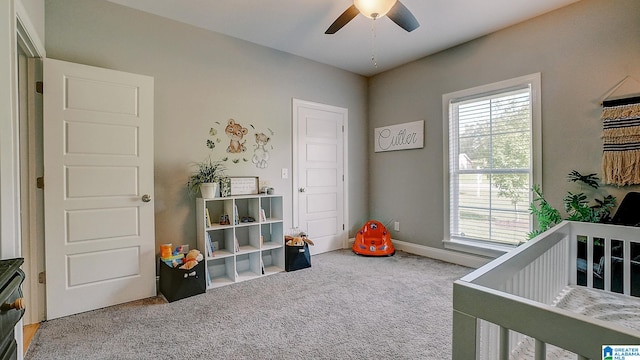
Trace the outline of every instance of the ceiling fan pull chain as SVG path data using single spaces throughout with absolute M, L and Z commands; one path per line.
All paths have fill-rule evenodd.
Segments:
M 371 44 L 372 49 L 372 53 L 371 57 L 372 63 L 375 68 L 377 68 L 376 49 L 376 39 L 375 24 L 376 18 L 373 18 L 372 21 L 371 32 L 372 30 L 372 46 Z

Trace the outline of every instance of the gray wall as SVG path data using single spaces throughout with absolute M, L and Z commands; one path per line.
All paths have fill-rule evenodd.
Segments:
M 44 5 L 44 0 L 16 0 L 16 7 L 19 2 L 24 9 L 28 17 L 22 19 L 23 23 L 28 21 L 34 32 L 29 35 L 35 38 L 36 37 L 38 38 L 33 40 L 37 40 L 43 43 L 37 43 L 37 46 L 41 46 L 44 44 L 45 38 L 44 28 L 45 24 L 44 18 L 45 14 Z M 24 14 L 20 14 L 21 16 Z
M 376 127 L 425 119 L 425 149 L 373 154 L 373 143 L 368 145 L 371 176 L 370 189 L 370 216 L 386 221 L 393 219 L 400 222 L 400 232 L 392 232 L 394 238 L 426 246 L 442 248 L 444 221 L 443 214 L 444 198 L 442 94 L 538 72 L 542 76 L 543 187 L 545 195 L 552 205 L 560 209 L 566 190 L 581 191 L 567 182 L 566 175 L 574 169 L 584 173 L 600 172 L 602 145 L 599 101 L 611 88 L 629 74 L 640 81 L 640 0 L 583 0 L 569 6 L 376 76 L 370 79 L 369 106 L 369 134 Z M 602 192 L 615 194 L 621 202 L 623 194 L 638 187 L 617 188 L 608 186 Z
M 367 82 L 366 78 L 312 61 L 103 1 L 93 0 L 49 0 L 45 2 L 46 20 L 46 49 L 48 57 L 73 62 L 147 75 L 155 77 L 155 181 L 156 243 L 186 243 L 195 246 L 195 201 L 186 195 L 184 185 L 194 162 L 203 160 L 211 153 L 213 159 L 221 159 L 230 140 L 222 132 L 221 143 L 213 153 L 205 146 L 211 126 L 223 130 L 218 124 L 233 118 L 244 125 L 251 124 L 261 131 L 272 130 L 269 167 L 259 170 L 249 161 L 229 165 L 228 174 L 238 176 L 258 176 L 263 180 L 268 180 L 278 193 L 285 195 L 286 226 L 291 226 L 291 179 L 281 180 L 281 168 L 291 168 L 291 99 L 295 98 L 347 108 L 349 112 L 349 213 L 351 234 L 366 218 L 368 207 L 367 197 L 366 110 Z M 255 141 L 251 133 L 247 141 L 249 160 Z
M 210 154 L 204 145 L 211 127 L 230 118 L 274 129 L 272 160 L 266 170 L 257 170 L 249 164 L 232 168 L 233 175 L 258 175 L 286 195 L 289 222 L 291 218 L 291 182 L 280 179 L 280 168 L 291 167 L 291 97 L 349 108 L 350 234 L 370 217 L 386 222 L 393 219 L 401 222 L 401 231 L 393 234 L 394 238 L 441 249 L 443 236 L 443 145 L 442 94 L 537 72 L 542 73 L 543 161 L 543 185 L 545 194 L 554 206 L 561 208 L 561 200 L 567 190 L 575 190 L 566 181 L 566 174 L 573 169 L 586 173 L 600 171 L 601 142 L 600 99 L 619 81 L 628 74 L 640 80 L 640 2 L 636 0 L 584 0 L 564 8 L 373 77 L 368 81 L 363 77 L 294 56 L 98 0 L 46 0 L 46 50 L 49 57 L 91 65 L 150 75 L 156 79 L 155 112 L 156 227 L 157 243 L 178 242 L 195 243 L 195 225 L 193 200 L 184 195 L 183 184 L 189 173 L 189 164 Z M 375 127 L 425 119 L 425 149 L 374 154 L 370 137 Z M 603 191 L 621 197 L 629 188 L 605 187 Z

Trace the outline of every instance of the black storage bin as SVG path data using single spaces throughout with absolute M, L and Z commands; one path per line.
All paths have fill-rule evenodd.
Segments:
M 201 261 L 194 267 L 188 270 L 184 269 L 174 268 L 168 265 L 164 262 L 160 260 L 160 291 L 170 303 L 171 302 L 206 292 L 205 269 L 205 261 Z
M 285 246 L 285 270 L 288 272 L 311 267 L 311 256 L 309 250 L 309 246 L 306 242 L 303 246 Z

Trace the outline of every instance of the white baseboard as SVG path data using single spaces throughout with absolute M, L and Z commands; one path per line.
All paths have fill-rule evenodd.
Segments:
M 413 254 L 443 261 L 473 268 L 479 268 L 492 260 L 493 259 L 442 249 L 440 249 L 392 239 L 392 242 L 396 250 L 398 250 Z M 354 238 L 349 238 L 349 249 L 352 246 L 355 240 Z

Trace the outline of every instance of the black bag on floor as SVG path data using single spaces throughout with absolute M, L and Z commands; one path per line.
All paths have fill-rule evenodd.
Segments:
M 285 270 L 288 272 L 311 267 L 311 256 L 309 250 L 309 245 L 305 243 L 301 246 L 293 246 L 285 245 Z

